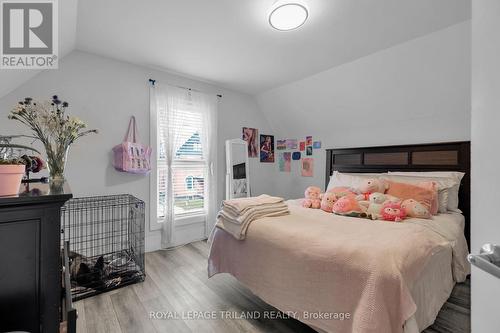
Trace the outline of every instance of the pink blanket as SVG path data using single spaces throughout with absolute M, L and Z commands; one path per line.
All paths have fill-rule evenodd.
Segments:
M 255 221 L 249 226 L 246 240 L 238 241 L 223 230 L 216 230 L 209 258 L 209 276 L 224 272 L 230 273 L 266 302 L 323 331 L 341 333 L 345 332 L 402 333 L 404 322 L 417 310 L 410 292 L 415 281 L 434 251 L 466 242 L 464 237 L 459 241 L 447 239 L 442 235 L 418 223 L 394 223 L 338 216 L 320 211 L 290 205 L 290 215 L 279 217 L 269 217 Z M 466 267 L 465 258 L 454 256 L 461 263 L 456 267 Z M 467 272 L 458 272 L 462 280 Z

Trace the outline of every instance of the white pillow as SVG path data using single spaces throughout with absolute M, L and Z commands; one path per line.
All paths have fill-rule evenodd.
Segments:
M 439 212 L 444 213 L 448 211 L 462 213 L 462 211 L 458 208 L 459 202 L 458 194 L 461 181 L 464 175 L 462 172 L 442 171 L 436 171 L 434 172 L 389 172 L 389 176 L 397 176 L 409 178 L 416 177 L 418 182 L 423 181 L 434 181 L 438 184 L 439 198 Z
M 342 173 L 335 170 L 330 178 L 330 180 L 326 190 L 328 190 L 334 187 L 348 187 L 357 188 L 361 182 L 367 179 L 377 179 L 383 176 L 388 174 L 386 173 Z

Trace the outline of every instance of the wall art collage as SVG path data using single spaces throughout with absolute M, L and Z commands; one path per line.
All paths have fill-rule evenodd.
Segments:
M 313 136 L 306 136 L 305 140 L 289 139 L 278 139 L 275 146 L 275 139 L 273 135 L 259 134 L 258 129 L 247 127 L 243 127 L 242 132 L 242 137 L 248 144 L 248 157 L 253 158 L 259 158 L 261 163 L 274 163 L 277 159 L 279 172 L 286 172 L 290 173 L 292 169 L 291 167 L 292 161 L 300 161 L 301 176 L 306 177 L 314 177 L 314 165 L 313 150 L 322 148 L 321 141 L 313 141 Z

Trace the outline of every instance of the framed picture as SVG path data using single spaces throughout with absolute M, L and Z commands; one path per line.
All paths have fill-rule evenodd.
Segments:
M 301 151 L 305 151 L 305 145 L 306 147 L 305 143 L 306 143 L 305 141 L 301 141 L 299 146 L 299 150 Z
M 260 137 L 260 162 L 267 163 L 274 163 L 275 159 L 274 154 L 274 136 L 270 135 L 265 135 L 261 134 Z
M 314 141 L 313 146 L 314 149 L 320 149 L 322 145 L 321 146 L 321 141 Z
M 304 177 L 313 177 L 314 171 L 313 173 L 314 167 L 314 159 L 312 158 L 303 158 L 301 162 L 301 175 Z
M 258 136 L 258 130 L 254 128 L 243 127 L 242 132 L 242 139 L 248 143 L 248 157 L 253 158 L 257 157 L 258 155 L 258 148 L 257 144 Z
M 307 146 L 306 149 L 306 155 L 309 156 L 313 155 L 313 147 L 311 146 Z
M 311 146 L 313 145 L 313 141 L 312 136 L 307 136 L 306 139 L 306 146 Z
M 286 142 L 288 141 L 285 140 L 277 140 L 277 142 L 276 149 L 279 150 L 285 150 L 287 146 Z

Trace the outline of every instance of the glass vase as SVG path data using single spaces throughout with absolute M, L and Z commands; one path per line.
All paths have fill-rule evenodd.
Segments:
M 49 180 L 51 183 L 60 184 L 64 183 L 65 179 L 65 175 L 64 175 L 67 158 L 69 150 L 69 147 L 57 149 L 51 149 L 51 147 L 46 147 L 47 157 L 47 165 L 49 173 Z

